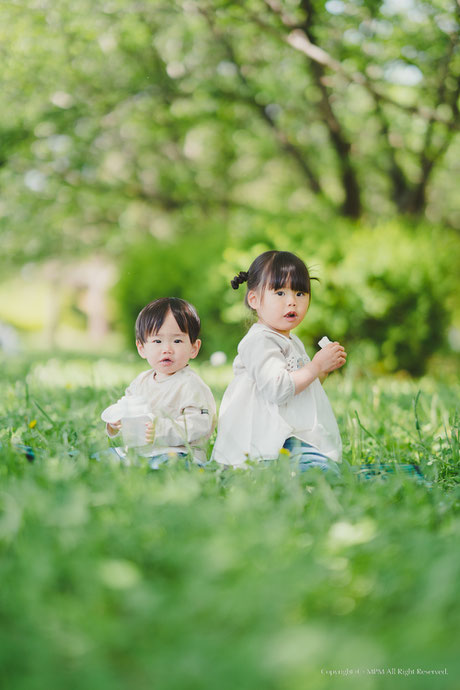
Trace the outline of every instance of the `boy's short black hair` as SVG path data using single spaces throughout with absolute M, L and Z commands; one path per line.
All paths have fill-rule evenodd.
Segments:
M 157 333 L 160 329 L 169 310 L 174 317 L 178 325 L 181 332 L 188 334 L 192 345 L 196 341 L 199 335 L 201 325 L 199 317 L 194 306 L 182 299 L 173 297 L 164 297 L 151 302 L 143 308 L 136 319 L 135 330 L 135 334 L 136 340 L 143 344 L 147 341 L 148 337 Z

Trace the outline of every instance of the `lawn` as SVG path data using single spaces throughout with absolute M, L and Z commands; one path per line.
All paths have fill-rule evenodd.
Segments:
M 459 382 L 440 383 L 432 379 L 372 378 L 335 374 L 326 385 L 342 431 L 345 460 L 341 479 L 328 479 L 320 473 L 293 474 L 284 458 L 270 467 L 224 472 L 211 465 L 205 470 L 176 465 L 152 473 L 142 462 L 128 467 L 90 458 L 94 451 L 108 446 L 99 414 L 143 366 L 138 360 L 76 356 L 46 358 L 39 356 L 3 362 L 0 441 L 0 617 L 2 621 L 0 683 L 9 690 L 67 689 L 72 690 L 292 690 L 409 688 L 454 690 L 460 686 L 460 662 L 458 654 L 460 557 L 459 480 Z M 361 462 L 419 463 L 425 478 L 423 482 L 399 472 L 362 482 L 356 471 Z M 200 372 L 220 397 L 230 371 L 201 365 Z M 25 453 L 22 446 L 32 446 L 35 457 Z

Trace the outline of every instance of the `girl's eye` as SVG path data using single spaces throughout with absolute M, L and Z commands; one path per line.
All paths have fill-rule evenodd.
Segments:
M 153 339 L 151 342 L 156 344 L 161 343 L 161 340 L 159 339 Z
M 175 344 L 184 342 L 180 339 L 175 339 L 174 342 Z
M 284 291 L 279 290 L 276 294 L 279 296 L 283 296 L 284 295 Z
M 300 291 L 296 293 L 296 296 L 301 297 L 305 296 L 305 293 L 304 292 L 300 292 Z

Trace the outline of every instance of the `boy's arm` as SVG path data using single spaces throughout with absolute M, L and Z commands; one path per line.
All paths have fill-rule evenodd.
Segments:
M 193 405 L 188 406 L 182 409 L 180 415 L 175 418 L 171 417 L 157 417 L 153 425 L 149 425 L 149 430 L 147 438 L 151 442 L 154 440 L 156 446 L 180 446 L 200 440 L 206 439 L 210 437 L 215 426 L 215 409 L 204 404 L 199 406 Z
M 116 403 L 110 406 L 102 413 L 102 417 L 103 421 L 106 421 L 106 431 L 107 435 L 111 438 L 117 437 L 121 429 L 121 420 L 107 422 L 104 418 L 106 415 L 112 411 L 112 415 L 108 418 L 112 418 L 120 413 L 119 410 L 115 411 L 117 406 L 123 398 L 120 398 Z M 135 395 L 135 391 L 134 389 L 137 382 L 141 375 L 139 375 L 126 389 L 123 397 Z
M 113 438 L 117 436 L 119 433 L 121 429 L 121 420 L 116 421 L 118 422 L 112 423 L 106 423 L 106 431 L 109 437 Z

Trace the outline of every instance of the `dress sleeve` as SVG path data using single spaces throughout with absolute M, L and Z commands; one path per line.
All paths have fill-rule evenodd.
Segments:
M 248 339 L 240 344 L 239 353 L 241 360 L 262 396 L 271 402 L 279 405 L 285 403 L 295 395 L 295 384 L 287 369 L 287 361 L 280 342 L 276 335 L 265 331 L 261 334 Z

